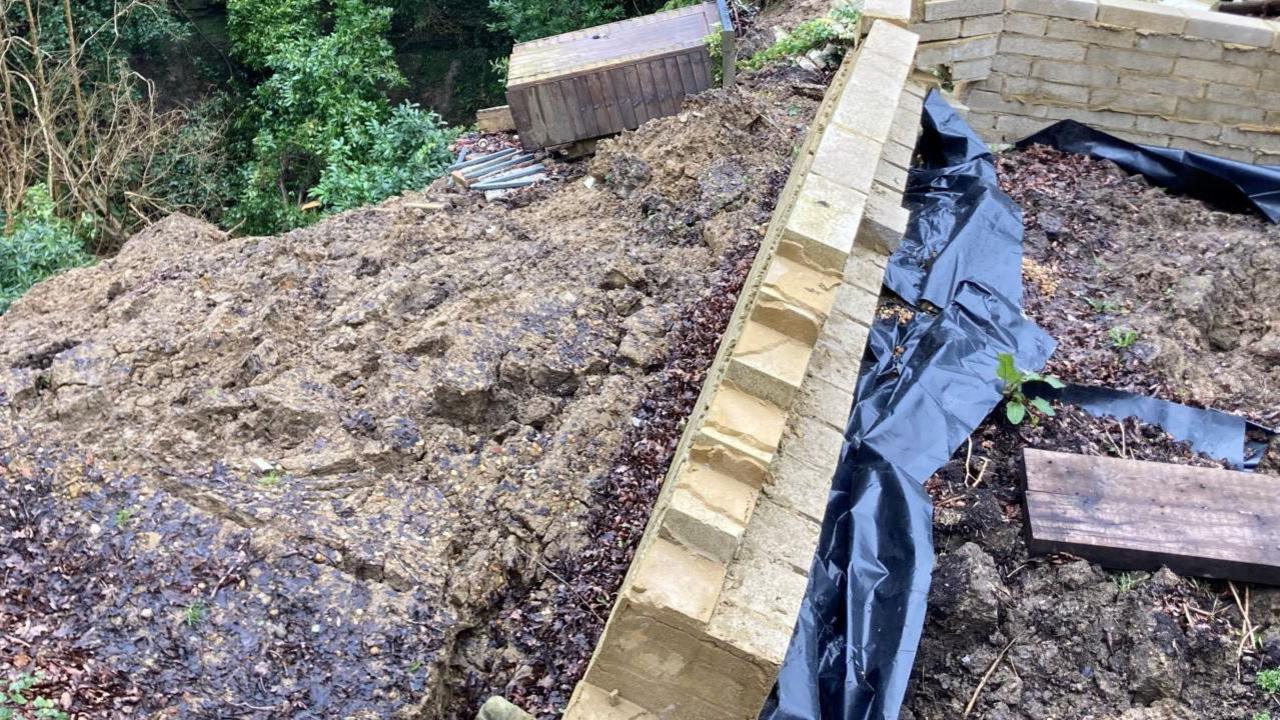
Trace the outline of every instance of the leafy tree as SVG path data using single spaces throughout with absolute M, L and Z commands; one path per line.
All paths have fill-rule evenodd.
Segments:
M 439 152 L 453 139 L 436 116 L 407 106 L 393 113 L 384 90 L 405 83 L 394 61 L 393 49 L 386 37 L 392 10 L 361 0 L 336 0 L 323 6 L 315 0 L 231 0 L 228 6 L 234 51 L 246 63 L 257 63 L 270 74 L 254 91 L 253 103 L 239 121 L 253 130 L 251 158 L 243 173 L 243 191 L 229 215 L 231 222 L 247 232 L 272 233 L 299 226 L 318 216 L 302 210 L 308 198 L 316 198 L 330 210 L 344 209 L 358 203 L 375 201 L 404 189 L 403 182 L 420 182 L 444 168 Z M 398 168 L 394 178 L 372 179 L 374 168 Z M 244 54 L 267 53 L 263 58 Z
M 624 13 L 621 3 L 616 0 L 489 0 L 489 6 L 499 19 L 490 27 L 508 33 L 517 43 L 610 22 L 621 18 Z

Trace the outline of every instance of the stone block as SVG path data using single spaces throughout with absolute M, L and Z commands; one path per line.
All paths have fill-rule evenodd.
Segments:
M 762 490 L 763 495 L 773 502 L 803 515 L 820 524 L 824 515 L 835 469 L 831 466 L 819 467 L 811 465 L 792 455 L 782 455 L 777 458 L 770 469 L 770 478 Z
M 997 120 L 996 129 L 1009 141 L 1017 140 L 1035 133 L 1050 124 L 1044 120 L 1030 117 L 1009 116 L 1000 116 Z
M 1174 73 L 1179 76 L 1201 79 L 1219 83 L 1237 85 L 1247 87 L 1257 87 L 1261 74 L 1259 70 L 1251 68 L 1230 66 L 1217 62 L 1208 61 L 1185 58 L 1180 58 L 1175 61 Z
M 769 401 L 780 407 L 790 407 L 808 364 L 813 347 L 757 322 L 747 321 L 731 356 L 726 376 L 732 382 L 752 395 Z
M 1225 144 L 1237 146 L 1254 150 L 1269 150 L 1273 152 L 1280 152 L 1280 134 L 1272 132 L 1260 132 L 1228 127 L 1222 129 L 1219 141 Z M 1280 107 L 1280 104 L 1272 104 L 1267 107 Z
M 1083 20 L 1095 20 L 1098 8 L 1096 0 L 1009 0 L 1007 8 L 1011 11 Z
M 827 128 L 818 144 L 814 159 L 810 171 L 833 182 L 866 194 L 870 191 L 880 153 L 880 142 L 836 125 L 832 125 Z
M 699 555 L 720 563 L 729 563 L 736 552 L 745 528 L 745 521 L 736 519 L 708 503 L 700 493 L 699 489 L 710 491 L 714 488 L 701 488 L 688 484 L 682 484 L 675 487 L 663 517 L 659 535 Z M 754 500 L 758 493 L 756 489 L 726 477 L 727 484 L 735 485 Z M 704 466 L 700 466 L 707 472 L 714 472 Z
M 1271 26 L 1264 19 L 1196 9 L 1186 9 L 1188 17 L 1185 33 L 1190 36 L 1255 47 L 1270 48 L 1275 41 L 1275 35 Z
M 702 420 L 702 430 L 712 429 L 720 433 L 738 438 L 741 442 L 766 453 L 775 453 L 785 427 L 787 413 L 783 408 L 755 396 L 743 389 L 723 382 L 717 389 Z
M 1001 33 L 1004 29 L 1004 16 L 1000 14 L 993 15 L 975 16 L 963 18 L 960 36 L 965 37 L 971 37 Z
M 914 148 L 894 141 L 889 141 L 884 146 L 882 154 L 882 161 L 887 162 L 897 167 L 905 170 L 910 168 L 914 152 Z M 873 184 L 873 195 L 877 185 Z
M 915 60 L 915 66 L 923 70 L 960 61 L 991 57 L 995 55 L 998 45 L 998 34 L 929 43 L 920 47 Z
M 1208 81 L 1171 77 L 1154 77 L 1149 75 L 1130 72 L 1121 72 L 1119 79 L 1119 88 L 1126 90 L 1144 92 L 1150 92 L 1178 97 L 1199 98 L 1204 96 Z
M 1047 22 L 1047 28 L 1044 35 L 1050 38 L 1070 40 L 1116 48 L 1134 48 L 1138 34 L 1134 30 L 1084 21 L 1056 18 L 1050 18 Z
M 727 569 L 725 565 L 697 555 L 674 543 L 659 538 L 646 546 L 633 562 L 631 581 L 627 591 L 636 601 L 657 609 L 671 611 L 699 623 L 706 623 L 710 618 L 720 594 Z
M 910 29 L 918 35 L 920 43 L 925 44 L 933 41 L 959 38 L 963 20 L 957 18 L 948 20 L 913 24 Z
M 1036 110 L 1038 106 L 1013 99 L 1007 99 L 1000 93 L 982 90 L 972 90 L 966 97 L 966 103 L 975 110 L 1010 114 L 1029 115 Z
M 902 192 L 877 183 L 873 188 L 864 219 L 857 236 L 856 247 L 867 248 L 886 255 L 896 250 L 906 230 L 910 214 L 908 210 L 902 207 Z M 882 281 L 883 269 L 878 273 L 867 273 L 866 281 L 874 281 L 874 285 L 867 287 L 865 282 L 861 283 L 867 289 L 877 292 Z M 852 256 L 849 261 L 852 266 L 860 262 Z
M 882 184 L 901 193 L 905 191 L 908 175 L 907 171 L 890 163 L 882 159 L 876 171 L 876 184 Z M 872 196 L 875 191 L 873 185 Z M 864 222 L 866 222 L 866 217 L 864 214 Z
M 563 715 L 563 720 L 660 720 L 657 716 L 630 702 L 585 681 L 579 683 Z
M 1006 53 L 1058 60 L 1075 61 L 1084 61 L 1089 47 L 1083 43 L 1065 40 L 1056 40 L 1038 36 L 1024 36 L 1005 33 L 1000 39 L 999 45 L 1001 53 Z
M 1114 88 L 1094 89 L 1090 94 L 1089 103 L 1091 110 L 1108 110 L 1157 115 L 1173 113 L 1178 101 L 1178 97 L 1148 93 L 1142 93 Z
M 785 454 L 794 454 L 805 462 L 816 467 L 834 468 L 839 459 L 843 443 L 844 434 L 816 420 L 795 416 L 785 435 L 780 453 Z M 830 346 L 838 353 L 842 353 L 843 361 L 850 362 L 856 368 L 861 356 L 861 350 L 856 354 Z
M 1208 85 L 1205 97 L 1210 100 L 1236 105 L 1267 108 L 1280 108 L 1280 92 L 1245 88 L 1235 85 L 1229 85 L 1215 83 Z
M 1004 11 L 1004 0 L 932 0 L 925 4 L 924 17 L 926 21 L 940 20 L 998 13 Z
M 862 54 L 874 55 L 889 59 L 901 66 L 910 66 L 918 45 L 919 39 L 916 34 L 902 27 L 887 23 L 875 23 L 860 48 L 860 60 Z
M 826 271 L 800 262 L 781 254 L 776 254 L 767 265 L 762 287 L 791 303 L 796 304 L 823 318 L 829 314 L 839 282 L 839 275 L 832 271 Z
M 1245 162 L 1253 163 L 1257 153 L 1251 149 L 1237 148 L 1220 143 L 1208 142 L 1186 139 L 1181 139 L 1173 145 L 1181 149 L 1196 151 Z
M 1097 22 L 1111 25 L 1138 29 L 1154 33 L 1182 34 L 1188 21 L 1187 14 L 1179 8 L 1141 0 L 1099 0 Z
M 905 28 L 911 21 L 912 0 L 865 0 L 862 9 L 862 15 L 867 21 L 882 20 Z
M 1028 77 L 1031 71 L 1032 57 L 1001 53 L 993 58 L 992 68 L 994 72 L 1005 74 L 1017 77 Z M 997 91 L 1000 88 L 990 88 Z
M 1031 75 L 1042 80 L 1080 86 L 1095 87 L 1111 87 L 1118 85 L 1118 71 L 1112 68 L 1098 67 L 1088 65 L 1050 60 L 1037 60 L 1033 62 Z
M 1139 51 L 1157 53 L 1177 57 L 1182 57 L 1200 60 L 1220 60 L 1223 56 L 1223 48 L 1220 43 L 1190 38 L 1159 34 L 1140 34 L 1136 41 L 1135 46 Z
M 879 299 L 879 291 L 872 291 L 854 284 L 845 282 L 837 293 L 833 316 L 842 313 L 860 324 L 868 326 L 874 321 Z M 832 380 L 831 376 L 823 379 Z
M 586 681 L 639 707 L 660 711 L 666 717 L 678 709 L 678 716 L 706 720 L 739 720 L 757 714 L 776 676 L 776 666 L 754 657 L 707 634 L 704 627 L 689 627 L 672 621 L 670 616 L 638 601 L 626 589 L 605 630 L 586 676 Z M 581 720 L 600 720 L 594 716 L 584 716 Z
M 844 431 L 852 405 L 853 391 L 849 389 L 839 388 L 812 374 L 802 385 L 792 410 L 795 413 L 819 420 L 839 431 Z
M 1040 36 L 1046 33 L 1049 18 L 1045 16 L 1020 13 L 1006 13 L 1004 21 L 1004 30 L 1015 34 L 1034 36 Z
M 994 58 L 980 58 L 982 59 L 958 61 L 951 65 L 951 79 L 955 82 L 964 82 L 984 79 L 990 75 Z
M 1265 114 L 1265 108 L 1236 106 L 1208 100 L 1198 100 L 1180 99 L 1177 104 L 1176 115 L 1179 119 L 1185 119 L 1228 124 L 1257 123 L 1263 121 Z
M 1184 122 L 1157 117 L 1135 117 L 1135 129 L 1140 132 L 1162 135 L 1178 138 L 1186 138 L 1204 141 L 1215 140 L 1223 129 L 1218 125 L 1212 123 Z
M 1051 120 L 1072 119 L 1087 125 L 1099 127 L 1108 131 L 1129 130 L 1133 129 L 1135 121 L 1135 116 L 1128 113 L 1102 110 L 1092 110 L 1070 107 L 1049 107 L 1043 116 Z
M 1030 101 L 1041 101 L 1085 105 L 1088 101 L 1089 89 L 1085 87 L 1043 81 L 1032 78 L 1012 78 L 1005 78 L 1005 97 L 1024 99 Z
M 864 212 L 866 194 L 831 181 L 819 175 L 808 174 L 804 180 L 784 230 L 784 238 L 799 244 L 806 256 L 821 267 L 833 270 L 842 268 L 852 245 Z
M 1174 59 L 1161 55 L 1154 55 L 1135 50 L 1126 50 L 1119 47 L 1095 47 L 1089 47 L 1088 53 L 1084 57 L 1085 63 L 1111 68 L 1120 68 L 1154 74 L 1158 76 L 1165 76 L 1174 70 Z

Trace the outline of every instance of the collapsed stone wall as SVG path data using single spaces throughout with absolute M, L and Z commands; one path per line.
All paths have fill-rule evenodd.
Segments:
M 991 142 L 1011 142 L 1067 117 L 1136 142 L 1201 151 L 1248 162 L 1280 163 L 1280 22 L 1132 0 L 916 0 L 911 29 L 922 37 L 916 65 L 954 83 L 957 98 L 969 107 L 968 122 Z
M 773 684 L 799 612 L 869 328 L 873 321 L 887 256 L 904 232 L 908 214 L 900 205 L 919 126 L 924 88 L 909 81 L 918 38 L 912 33 L 885 20 L 875 20 L 861 48 L 847 57 L 830 87 L 793 169 L 695 412 L 690 419 L 644 537 L 589 668 L 564 716 L 570 720 L 685 718 L 724 720 L 756 717 Z

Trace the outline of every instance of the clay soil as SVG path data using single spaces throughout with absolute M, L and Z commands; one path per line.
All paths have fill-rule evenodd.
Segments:
M 492 201 L 441 184 L 278 237 L 233 238 L 190 218 L 174 216 L 129 241 L 117 257 L 42 283 L 0 320 L 0 678 L 38 675 L 35 690 L 78 718 L 441 718 L 473 716 L 478 699 L 500 692 L 547 716 L 563 705 L 585 664 L 726 322 L 816 101 L 809 89 L 823 80 L 794 69 L 763 72 L 729 92 L 711 91 L 688 101 L 680 114 L 603 143 L 593 161 L 555 162 L 551 182 Z
M 991 719 L 1137 720 L 1250 718 L 1279 704 L 1255 685 L 1257 671 L 1280 665 L 1280 590 L 1178 576 L 1170 572 L 1114 572 L 1071 556 L 1029 557 L 1024 546 L 1021 501 L 1021 452 L 1026 447 L 1208 466 L 1219 466 L 1153 427 L 1130 420 L 1097 419 L 1075 408 L 1059 407 L 1056 417 L 1014 428 L 1002 419 L 999 408 L 927 485 L 935 501 L 935 541 L 938 555 L 928 617 L 904 716 L 916 720 L 968 717 Z M 1280 229 L 1253 215 L 1227 213 L 1193 199 L 1172 196 L 1105 163 L 1037 147 L 998 156 L 1002 186 L 1023 208 L 1026 231 L 1025 312 L 1059 341 L 1047 371 L 1069 381 L 1113 387 L 1241 414 L 1269 427 L 1279 424 L 1280 351 Z M 1112 339 L 1112 327 L 1137 333 L 1132 345 Z M 1274 445 L 1261 471 L 1276 474 Z M 1253 633 L 1244 635 L 1246 606 Z

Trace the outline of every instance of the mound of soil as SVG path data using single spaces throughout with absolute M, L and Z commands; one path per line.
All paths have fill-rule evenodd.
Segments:
M 1216 460 L 1200 457 L 1159 429 L 1131 420 L 1098 419 L 1071 407 L 1058 407 L 1056 417 L 1012 428 L 998 409 L 927 485 L 935 503 L 935 542 L 938 554 L 927 622 L 903 718 L 1162 720 L 1247 718 L 1277 703 L 1254 684 L 1257 671 L 1280 664 L 1280 590 L 1180 577 L 1168 571 L 1116 573 L 1068 555 L 1029 557 L 1024 544 L 1021 483 L 1023 447 L 1218 467 Z M 1105 163 L 1038 147 L 998 156 L 1002 187 L 1023 206 L 1026 243 L 1024 270 L 1025 312 L 1060 342 L 1047 370 L 1065 380 L 1102 385 L 1233 411 L 1275 425 L 1280 365 L 1262 352 L 1280 322 L 1276 277 L 1280 230 L 1253 216 L 1225 214 L 1193 199 L 1172 196 Z M 1137 332 L 1133 344 L 1112 339 L 1113 326 Z
M 442 185 L 277 237 L 231 238 L 193 219 L 174 216 L 129 241 L 117 257 L 42 283 L 0 319 L 0 643 L 0 677 L 41 673 L 39 691 L 80 717 L 466 717 L 482 692 L 513 689 L 548 711 L 568 697 L 644 521 L 662 471 L 642 471 L 625 497 L 602 481 L 639 457 L 663 471 L 784 179 L 792 151 L 817 103 L 788 89 L 791 78 L 766 74 L 732 92 L 711 91 L 687 102 L 683 112 L 602 144 L 584 183 L 582 164 L 557 166 L 558 180 L 492 202 Z M 564 565 L 598 547 L 609 516 L 630 529 L 564 590 Z M 569 634 L 547 624 L 581 585 L 593 595 Z M 539 617 L 523 624 L 555 640 L 520 642 L 497 618 Z

